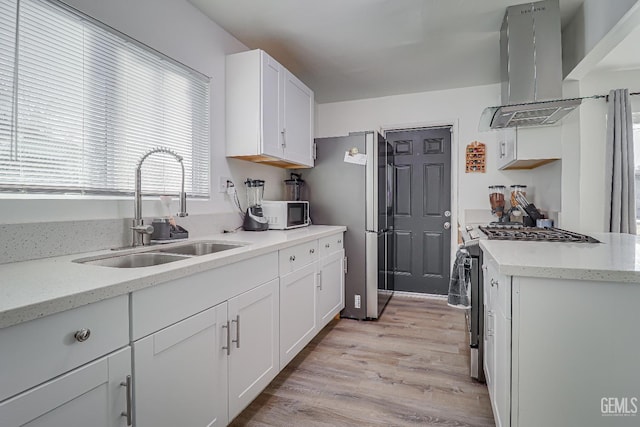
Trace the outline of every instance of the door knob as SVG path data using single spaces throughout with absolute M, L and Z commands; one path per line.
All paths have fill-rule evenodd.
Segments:
M 451 212 L 448 210 L 447 209 L 444 213 L 444 216 L 447 217 L 451 217 Z
M 446 230 L 450 229 L 451 225 L 450 222 L 445 222 L 443 226 L 445 230 Z

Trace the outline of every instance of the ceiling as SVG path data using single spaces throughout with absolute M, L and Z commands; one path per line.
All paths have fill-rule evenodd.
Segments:
M 499 82 L 499 30 L 507 6 L 527 2 L 522 0 L 300 0 L 188 0 L 250 49 L 262 48 L 314 90 L 317 103 L 323 103 L 488 84 Z M 584 0 L 560 0 L 563 26 L 570 20 Z

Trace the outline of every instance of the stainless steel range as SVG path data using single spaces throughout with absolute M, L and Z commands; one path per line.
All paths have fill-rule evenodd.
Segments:
M 528 241 L 564 242 L 573 243 L 599 243 L 599 241 L 589 236 L 557 228 L 548 228 L 526 227 L 521 225 L 509 224 L 492 224 L 488 226 L 479 226 L 480 230 L 487 235 L 488 240 L 505 240 Z

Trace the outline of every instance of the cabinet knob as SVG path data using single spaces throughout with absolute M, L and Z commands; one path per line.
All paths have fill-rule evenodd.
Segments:
M 340 244 L 342 243 L 342 240 L 338 240 L 337 243 Z
M 330 248 L 330 244 L 328 242 L 326 245 L 325 243 L 325 248 Z
M 290 262 L 294 262 L 296 258 L 293 254 L 291 257 L 290 255 Z
M 87 328 L 83 328 L 74 333 L 74 338 L 79 342 L 84 342 L 88 340 L 91 334 L 91 330 Z
M 490 281 L 491 286 L 494 287 L 492 286 L 496 286 L 498 285 L 498 281 L 493 279 L 493 277 Z
M 315 248 L 314 250 L 313 248 L 309 250 L 310 255 L 311 254 L 315 253 Z

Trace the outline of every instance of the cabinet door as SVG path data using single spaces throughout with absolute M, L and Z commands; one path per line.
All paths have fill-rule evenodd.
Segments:
M 231 345 L 229 361 L 229 421 L 233 420 L 271 381 L 279 371 L 278 345 L 279 321 L 279 301 L 278 278 L 228 300 L 229 318 L 231 322 Z
M 487 317 L 484 321 L 488 321 L 488 336 L 485 342 L 485 367 L 486 379 L 497 427 L 510 425 L 511 401 L 511 278 L 499 274 L 498 267 L 494 260 L 486 259 L 485 290 L 488 297 L 485 301 L 487 305 Z
M 517 138 L 515 129 L 503 129 L 498 132 L 497 166 L 499 170 L 507 166 L 516 160 L 516 148 Z
M 126 387 L 126 380 L 130 373 L 131 355 L 130 346 L 76 369 L 57 378 L 0 403 L 0 425 L 4 427 L 26 426 L 31 427 L 58 427 L 81 426 L 104 427 L 123 427 L 127 425 L 126 412 L 131 409 L 127 405 L 127 392 L 132 391 Z
M 227 353 L 222 347 L 226 346 L 228 329 L 227 324 L 227 309 L 226 302 L 214 307 L 175 324 L 133 343 L 134 359 L 135 401 L 136 405 L 135 418 L 137 426 L 171 427 L 180 425 L 199 427 L 227 425 Z
M 495 363 L 494 359 L 495 351 L 494 347 L 495 343 L 494 335 L 495 329 L 495 314 L 490 305 L 485 303 L 484 310 L 485 314 L 484 325 L 484 356 L 483 361 L 485 374 L 485 378 L 490 397 L 493 399 L 494 391 L 494 369 Z
M 494 297 L 495 317 L 494 321 L 495 327 L 494 336 L 495 344 L 494 348 L 495 352 L 495 370 L 494 377 L 495 403 L 494 407 L 497 426 L 508 426 L 510 418 L 511 396 L 511 281 L 511 277 L 502 275 L 498 275 L 494 281 L 493 287 Z
M 285 158 L 290 161 L 304 165 L 310 166 L 314 165 L 312 152 L 313 140 L 313 122 L 314 100 L 313 92 L 291 73 L 284 69 L 284 128 Z
M 320 259 L 319 263 L 318 292 L 318 329 L 324 327 L 337 314 L 344 308 L 344 249 L 329 256 Z
M 483 266 L 485 271 L 484 278 L 484 310 L 485 314 L 484 325 L 484 362 L 485 378 L 492 403 L 494 402 L 495 388 L 495 342 L 496 294 L 493 284 L 497 275 L 497 271 L 492 263 L 488 261 Z
M 497 427 L 505 426 L 509 426 L 511 397 L 511 322 L 499 311 L 497 311 L 495 319 L 495 329 L 494 333 L 495 339 L 495 352 L 494 395 L 495 403 L 494 408 Z
M 290 273 L 280 277 L 280 369 L 284 368 L 315 335 L 317 331 L 316 291 L 317 275 L 317 261 Z
M 283 158 L 282 132 L 283 124 L 282 94 L 283 92 L 281 84 L 285 79 L 281 76 L 284 70 L 279 63 L 264 52 L 261 52 L 261 63 L 262 93 L 261 100 L 262 142 L 261 153 L 267 155 L 279 158 Z

